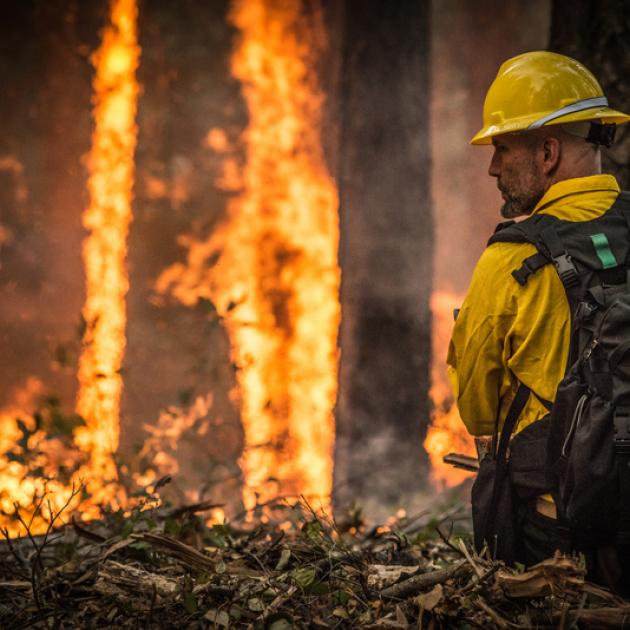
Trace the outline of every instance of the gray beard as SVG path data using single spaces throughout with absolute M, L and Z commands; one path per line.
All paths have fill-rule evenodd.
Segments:
M 542 197 L 544 193 L 534 193 L 526 198 L 522 198 L 515 200 L 510 199 L 504 203 L 500 210 L 501 216 L 506 219 L 513 219 L 520 216 L 527 216 L 531 215 L 534 209 Z
M 506 219 L 513 219 L 517 217 L 521 216 L 525 214 L 530 214 L 532 213 L 524 213 L 521 208 L 512 202 L 508 201 L 503 204 L 500 210 L 501 216 Z

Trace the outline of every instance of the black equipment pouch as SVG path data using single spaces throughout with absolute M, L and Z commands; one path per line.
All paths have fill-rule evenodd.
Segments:
M 506 475 L 502 473 L 496 459 L 488 453 L 480 463 L 478 472 L 471 491 L 472 512 L 475 547 L 479 553 L 487 542 L 492 557 L 513 563 L 517 556 L 517 537 L 516 533 L 517 523 L 516 513 L 512 488 Z M 495 513 L 491 512 L 494 505 Z
M 508 412 L 502 429 L 499 434 L 498 415 L 495 421 L 492 449 L 480 462 L 479 471 L 472 488 L 471 498 L 475 547 L 479 553 L 487 543 L 492 557 L 512 564 L 518 556 L 518 543 L 516 499 L 510 478 L 508 459 L 508 450 L 510 439 L 519 417 L 530 395 L 530 389 L 521 383 Z
M 534 499 L 549 492 L 549 486 L 546 471 L 546 457 L 550 426 L 550 418 L 548 414 L 543 418 L 532 423 L 513 437 L 510 444 L 509 467 L 510 479 L 516 494 L 520 500 Z
M 609 296 L 610 302 L 608 308 L 595 316 L 596 327 L 592 337 L 558 388 L 556 400 L 552 413 L 552 429 L 548 448 L 550 482 L 556 490 L 557 502 L 573 533 L 574 543 L 578 549 L 609 543 L 617 539 L 625 545 L 630 529 L 628 510 L 628 476 L 626 472 L 630 455 L 630 352 L 628 337 L 630 327 L 630 293 L 622 291 Z

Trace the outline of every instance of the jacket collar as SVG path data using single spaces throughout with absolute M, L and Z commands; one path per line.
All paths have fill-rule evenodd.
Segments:
M 568 179 L 553 184 L 542 197 L 534 209 L 532 215 L 539 213 L 562 198 L 572 195 L 586 193 L 603 191 L 620 193 L 620 188 L 615 177 L 608 174 L 600 174 L 585 177 Z

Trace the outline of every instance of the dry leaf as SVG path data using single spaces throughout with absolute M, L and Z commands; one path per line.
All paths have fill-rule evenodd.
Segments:
M 215 624 L 215 626 L 230 627 L 230 617 L 228 613 L 224 611 L 220 611 L 215 609 L 210 609 L 212 610 L 208 610 L 204 616 L 205 619 Z
M 333 610 L 332 615 L 339 618 L 344 619 L 349 619 L 349 616 L 345 609 L 341 608 L 342 607 L 338 607 Z
M 521 574 L 514 574 L 504 570 L 498 571 L 496 575 L 496 580 L 508 596 L 529 598 L 545 596 L 571 587 L 580 589 L 584 582 L 584 570 L 580 567 L 570 558 L 557 554 L 552 558 L 545 560 Z
M 441 584 L 437 584 L 431 591 L 422 594 L 417 597 L 417 601 L 419 608 L 428 611 L 432 611 L 440 602 L 443 596 L 443 587 Z
M 257 598 L 252 598 L 248 600 L 248 607 L 251 611 L 258 612 L 262 612 L 265 608 L 264 604 L 261 599 Z

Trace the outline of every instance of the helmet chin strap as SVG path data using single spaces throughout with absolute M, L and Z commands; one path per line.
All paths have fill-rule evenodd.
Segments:
M 580 122 L 568 123 L 561 125 L 564 130 L 572 135 L 582 138 L 587 142 L 600 146 L 604 146 L 608 148 L 612 145 L 615 137 L 617 126 L 615 123 L 603 123 L 596 121 L 584 121 Z
M 585 139 L 588 142 L 597 145 L 605 146 L 606 148 L 610 148 L 614 142 L 617 126 L 615 123 L 603 123 L 591 122 L 590 128 L 588 134 Z

